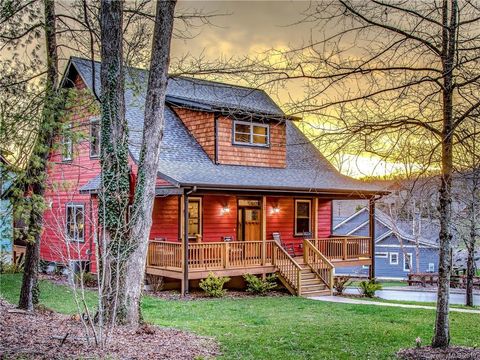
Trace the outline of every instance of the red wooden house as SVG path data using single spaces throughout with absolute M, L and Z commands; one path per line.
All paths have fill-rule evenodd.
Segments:
M 190 78 L 176 77 L 168 80 L 166 120 L 162 145 L 146 272 L 170 279 L 179 279 L 186 290 L 189 282 L 204 278 L 211 270 L 219 275 L 240 276 L 246 273 L 259 274 L 276 273 L 291 292 L 298 295 L 313 295 L 331 291 L 334 267 L 372 264 L 372 237 L 332 237 L 332 199 L 370 199 L 372 208 L 374 199 L 383 192 L 366 183 L 341 175 L 304 136 L 295 123 L 298 119 L 285 115 L 266 93 L 259 90 Z M 49 191 L 46 195 L 51 207 L 45 214 L 45 229 L 42 240 L 41 255 L 44 260 L 61 261 L 65 258 L 91 262 L 95 255 L 96 192 L 100 184 L 98 107 L 92 93 L 94 83 L 100 93 L 100 64 L 96 63 L 93 69 L 89 60 L 71 58 L 61 84 L 78 92 L 65 125 L 76 136 L 63 138 L 63 150 L 52 153 L 51 159 L 54 164 L 49 171 Z M 133 175 L 138 161 L 143 122 L 143 107 L 146 85 L 146 71 L 128 68 L 126 79 L 126 115 L 129 127 L 131 164 Z

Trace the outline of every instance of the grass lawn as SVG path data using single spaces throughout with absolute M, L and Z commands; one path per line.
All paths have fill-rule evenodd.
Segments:
M 224 354 L 221 359 L 392 359 L 397 349 L 414 346 L 415 337 L 420 336 L 427 344 L 432 336 L 434 320 L 434 311 L 424 310 L 402 309 L 364 305 L 335 304 L 293 297 L 228 299 L 189 301 L 169 301 L 147 296 L 143 300 L 142 309 L 145 320 L 158 325 L 183 329 L 202 335 L 215 337 L 220 343 Z M 479 316 L 469 314 L 451 313 L 452 344 L 479 347 L 480 343 Z M 41 282 L 41 303 L 48 307 L 64 313 L 71 313 L 76 310 L 71 297 L 71 291 L 64 287 Z M 0 275 L 0 295 L 12 302 L 16 302 L 19 291 L 20 275 Z M 94 295 L 91 294 L 88 299 L 94 303 Z

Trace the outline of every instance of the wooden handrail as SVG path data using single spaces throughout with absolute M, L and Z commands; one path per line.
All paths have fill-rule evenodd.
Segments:
M 302 269 L 298 263 L 292 258 L 278 242 L 274 242 L 273 255 L 273 265 L 277 267 L 280 274 L 296 293 L 299 296 L 301 296 L 301 281 Z
M 314 245 L 310 240 L 304 239 L 303 243 L 304 253 L 304 260 L 305 264 L 309 266 L 325 284 L 331 291 L 333 288 L 334 266 Z

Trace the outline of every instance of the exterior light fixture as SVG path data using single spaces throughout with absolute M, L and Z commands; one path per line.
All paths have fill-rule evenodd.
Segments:
M 280 211 L 280 207 L 279 209 L 278 203 L 277 203 L 273 205 L 272 208 L 272 213 L 274 214 L 278 214 Z
M 229 214 L 230 212 L 230 207 L 229 209 L 228 205 L 224 205 L 221 210 L 221 214 L 223 215 L 225 214 Z

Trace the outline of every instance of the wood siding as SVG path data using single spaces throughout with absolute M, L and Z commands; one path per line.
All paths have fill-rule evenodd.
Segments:
M 197 141 L 213 162 L 215 160 L 215 144 L 214 115 L 213 113 L 203 112 L 182 108 L 174 108 L 174 110 L 177 115 L 182 121 L 190 133 Z
M 286 167 L 286 128 L 285 123 L 270 123 L 270 147 L 264 147 L 237 145 L 233 145 L 233 133 L 232 129 L 233 125 L 233 120 L 223 116 L 218 118 L 218 129 L 217 133 L 218 141 L 218 164 L 234 165 L 255 166 L 281 168 Z
M 223 196 L 207 195 L 203 197 L 203 235 L 202 242 L 208 242 L 223 241 L 223 236 L 233 236 L 234 240 L 237 240 L 237 206 L 236 197 L 232 196 Z M 223 213 L 222 210 L 225 205 L 229 208 L 229 213 Z
M 160 238 L 164 238 L 168 241 L 179 241 L 180 237 L 179 232 L 179 213 L 180 196 L 168 196 L 166 197 L 158 197 L 155 199 L 152 217 L 153 219 L 150 235 L 150 239 Z

